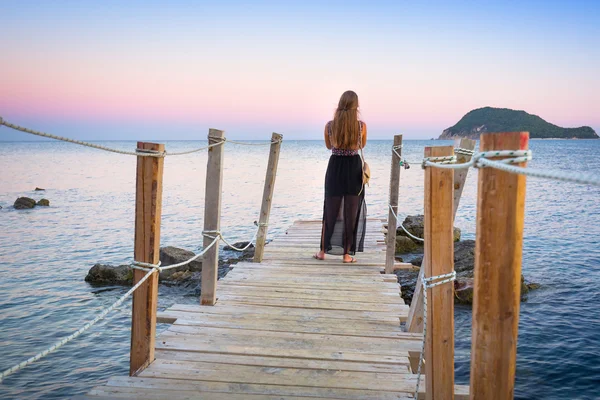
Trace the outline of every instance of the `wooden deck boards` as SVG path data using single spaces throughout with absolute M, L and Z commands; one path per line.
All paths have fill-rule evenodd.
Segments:
M 341 257 L 329 257 L 325 262 L 310 258 L 318 247 L 321 221 L 298 221 L 283 235 L 266 246 L 263 264 L 239 263 L 218 284 L 216 306 L 175 305 L 159 315 L 159 321 L 173 324 L 156 339 L 156 360 L 137 377 L 112 377 L 105 385 L 94 388 L 80 399 L 235 399 L 412 399 L 417 377 L 411 373 L 409 355 L 420 351 L 422 335 L 400 331 L 400 322 L 407 318 L 408 308 L 400 296 L 400 289 L 395 276 L 382 274 L 385 258 L 381 220 L 368 220 L 364 252 L 357 255 L 359 262 L 355 264 L 341 264 Z M 457 387 L 457 398 L 468 398 L 465 387 Z

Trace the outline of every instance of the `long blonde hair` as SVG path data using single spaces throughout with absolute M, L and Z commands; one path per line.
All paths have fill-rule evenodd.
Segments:
M 343 93 L 340 99 L 331 124 L 332 137 L 333 145 L 338 148 L 345 149 L 353 148 L 358 144 L 361 133 L 359 123 L 359 103 L 357 94 L 350 90 Z

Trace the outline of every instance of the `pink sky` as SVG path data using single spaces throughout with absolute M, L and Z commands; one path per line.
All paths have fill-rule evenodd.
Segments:
M 130 123 L 185 123 L 234 129 L 247 128 L 245 135 L 254 136 L 255 127 L 269 127 L 273 131 L 307 132 L 308 137 L 320 137 L 319 129 L 330 117 L 343 90 L 352 89 L 359 93 L 363 117 L 381 138 L 400 132 L 414 138 L 436 136 L 472 109 L 487 106 L 522 109 L 562 126 L 590 125 L 597 130 L 600 126 L 600 79 L 597 70 L 599 50 L 581 42 L 571 43 L 568 38 L 578 36 L 578 31 L 566 31 L 560 40 L 543 42 L 544 34 L 551 36 L 552 32 L 523 32 L 523 36 L 509 32 L 467 31 L 440 27 L 438 31 L 390 24 L 378 31 L 376 21 L 386 21 L 385 16 L 373 17 L 374 26 L 365 26 L 363 35 L 351 35 L 347 39 L 333 28 L 310 24 L 312 30 L 304 33 L 302 23 L 293 19 L 271 31 L 263 32 L 241 20 L 220 32 L 212 27 L 172 21 L 143 23 L 150 16 L 141 14 L 133 27 L 113 16 L 114 20 L 96 20 L 92 27 L 68 20 L 65 26 L 39 16 L 45 29 L 31 30 L 25 38 L 15 24 L 1 29 L 14 34 L 0 39 L 0 49 L 5 59 L 0 77 L 0 116 L 17 123 L 30 121 L 92 124 L 99 121 L 126 121 Z

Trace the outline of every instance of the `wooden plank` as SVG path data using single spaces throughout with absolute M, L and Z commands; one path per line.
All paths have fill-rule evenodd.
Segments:
M 370 293 L 337 291 L 333 292 L 327 290 L 294 288 L 278 288 L 274 287 L 268 288 L 261 287 L 243 286 L 234 287 L 230 286 L 225 286 L 220 289 L 220 294 L 257 297 L 271 297 L 291 299 L 302 299 L 332 301 L 379 303 L 384 301 L 393 304 L 405 305 L 398 292 Z
M 427 330 L 425 351 L 426 357 L 426 386 L 427 399 L 453 399 L 454 389 L 454 291 L 453 281 L 430 288 L 427 294 L 428 301 L 427 306 Z M 453 240 L 453 170 L 433 167 L 427 167 L 425 170 L 424 237 L 425 278 L 451 273 L 454 269 Z M 440 157 L 453 155 L 453 146 L 425 147 L 425 157 Z
M 91 399 L 98 400 L 128 398 L 142 398 L 145 400 L 162 400 L 166 399 L 173 400 L 190 400 L 194 399 L 203 400 L 243 400 L 247 399 L 252 400 L 281 400 L 283 397 L 276 395 L 250 395 L 243 393 L 194 393 L 179 390 L 175 387 L 164 390 L 132 388 L 96 387 L 91 391 L 90 395 L 77 398 L 80 399 Z M 286 399 L 297 400 L 306 400 L 312 398 L 293 396 L 286 396 Z
M 363 283 L 382 282 L 397 283 L 397 276 L 392 274 L 390 275 L 376 273 L 372 274 L 351 275 L 345 274 L 324 274 L 317 276 L 307 277 L 307 274 L 301 274 L 279 270 L 264 271 L 258 270 L 252 270 L 234 269 L 226 277 L 221 280 L 223 282 L 229 282 L 239 280 L 247 280 L 278 279 L 282 281 L 291 280 L 295 281 L 302 280 L 308 282 L 321 282 L 328 283 L 332 282 L 336 284 L 353 283 Z
M 516 350 L 520 304 L 521 270 L 526 180 L 524 175 L 513 174 L 493 168 L 484 168 L 479 171 L 478 188 L 476 244 L 471 367 L 471 399 L 513 399 L 516 362 Z M 528 150 L 529 132 L 524 132 L 481 134 L 481 150 Z
M 196 314 L 210 313 L 227 314 L 267 315 L 280 316 L 284 315 L 305 317 L 310 318 L 325 318 L 349 320 L 368 320 L 387 321 L 397 323 L 399 319 L 384 312 L 356 311 L 326 310 L 292 309 L 293 308 L 277 307 L 273 306 L 269 307 L 238 304 L 234 305 L 218 304 L 213 307 L 196 307 L 188 305 L 178 304 L 172 306 L 169 310 L 193 313 Z
M 415 288 L 406 325 L 409 332 L 423 332 L 423 300 L 422 285 L 417 284 Z M 464 186 L 469 169 L 460 169 L 455 171 L 454 178 L 454 193 L 453 198 L 454 202 L 453 209 L 453 219 L 455 219 Z M 469 150 L 474 150 L 476 143 L 474 140 L 462 138 L 460 142 L 460 147 Z M 457 154 L 457 163 L 461 164 L 469 162 L 472 156 L 464 154 Z M 424 258 L 417 281 L 421 283 L 424 272 L 423 267 L 425 265 Z
M 397 221 L 394 213 L 398 213 L 398 204 L 400 177 L 400 157 L 402 150 L 402 135 L 394 135 L 393 146 L 397 149 L 392 149 L 389 194 L 389 205 L 392 209 L 388 209 L 388 227 L 397 227 Z M 385 273 L 393 273 L 394 269 L 395 259 L 396 231 L 395 229 L 391 229 L 388 233 L 386 241 L 386 254 Z
M 258 263 L 262 261 L 263 254 L 267 236 L 267 231 L 275 183 L 279 158 L 281 143 L 283 136 L 274 132 L 272 135 L 269 157 L 268 161 L 264 188 L 260 214 L 259 221 L 259 225 L 255 248 L 254 261 Z
M 409 307 L 403 304 L 386 304 L 350 302 L 328 300 L 296 299 L 291 299 L 271 297 L 259 298 L 261 297 L 241 296 L 224 294 L 219 296 L 218 302 L 228 304 L 244 304 L 264 306 L 271 306 L 295 308 L 308 309 L 324 309 L 335 310 L 358 311 L 382 311 L 398 317 L 407 317 Z
M 306 265 L 287 263 L 263 263 L 257 264 L 251 263 L 247 263 L 242 265 L 238 264 L 233 265 L 233 271 L 237 269 L 249 270 L 272 271 L 280 270 L 289 273 L 298 273 L 304 275 L 359 275 L 372 275 L 378 273 L 383 273 L 383 268 L 379 266 L 374 267 L 368 266 L 354 266 L 349 269 L 343 267 L 333 268 L 325 268 L 321 265 L 315 264 L 304 264 Z
M 316 369 L 325 370 L 349 371 L 360 372 L 378 372 L 402 374 L 410 373 L 408 356 L 400 363 L 394 364 L 360 363 L 335 360 L 325 360 L 303 359 L 286 358 L 267 356 L 254 356 L 227 354 L 201 353 L 161 350 L 157 352 L 157 358 L 164 360 L 202 362 L 264 367 L 275 368 Z
M 273 313 L 242 312 L 249 308 L 257 308 L 257 306 L 244 305 L 240 307 L 243 311 L 238 314 L 224 312 L 220 313 L 202 313 L 181 311 L 171 308 L 166 311 L 158 313 L 162 322 L 173 323 L 177 320 L 194 321 L 229 320 L 237 318 L 236 322 L 242 322 L 246 320 L 255 321 L 267 320 L 274 324 L 278 324 L 284 330 L 297 331 L 302 332 L 305 327 L 331 328 L 342 332 L 347 330 L 366 329 L 377 331 L 381 329 L 397 331 L 400 325 L 398 319 L 383 313 L 358 312 L 354 311 L 344 312 L 345 311 L 332 312 L 328 316 L 328 311 L 300 310 L 287 310 L 283 308 L 276 308 Z M 423 334 L 398 331 L 404 335 L 409 335 L 420 338 Z M 259 309 L 268 311 L 274 307 L 260 307 Z M 278 310 L 286 310 L 290 313 L 282 313 Z M 342 314 L 342 317 L 335 317 Z
M 341 286 L 332 281 L 313 281 L 304 283 L 300 280 L 289 280 L 284 282 L 280 282 L 276 280 L 265 280 L 259 281 L 237 280 L 226 281 L 222 281 L 222 286 L 227 284 L 232 285 L 266 287 L 292 287 L 312 289 L 346 290 L 364 291 L 385 290 L 395 290 L 400 291 L 400 287 L 397 283 L 381 282 L 356 282 L 348 283 L 346 282 Z
M 192 380 L 205 380 L 225 382 L 232 381 L 240 383 L 268 384 L 274 384 L 298 386 L 313 386 L 325 388 L 374 390 L 393 391 L 407 394 L 416 389 L 416 376 L 409 374 L 370 373 L 365 372 L 320 370 L 311 370 L 291 368 L 267 368 L 239 365 L 225 365 L 208 363 L 161 360 L 157 360 L 154 364 L 152 369 L 144 371 L 143 376 L 148 377 L 185 379 Z
M 271 282 L 287 284 L 302 284 L 311 285 L 316 284 L 330 286 L 345 284 L 361 286 L 390 287 L 398 286 L 396 282 L 397 276 L 393 282 L 386 280 L 386 276 L 379 274 L 373 274 L 373 276 L 364 275 L 348 276 L 338 276 L 334 277 L 326 276 L 301 276 L 279 272 L 271 274 L 263 275 L 258 272 L 254 273 L 250 271 L 238 271 L 221 279 L 221 283 L 224 284 L 231 282 L 235 282 L 253 280 L 253 276 L 261 276 L 261 282 Z
M 208 155 L 205 192 L 204 232 L 220 231 L 221 199 L 223 183 L 223 165 L 224 145 L 217 145 L 208 149 Z M 218 275 L 218 259 L 219 247 L 217 243 L 204 254 L 202 263 L 201 282 L 201 305 L 214 305 L 216 300 L 216 294 Z M 220 130 L 210 129 L 208 136 L 208 144 L 214 144 L 224 141 L 224 132 Z M 208 247 L 214 240 L 209 237 L 204 236 L 203 241 L 204 248 Z
M 136 261 L 154 264 L 159 263 L 160 235 L 160 218 L 161 220 L 164 158 L 160 157 L 149 157 L 137 156 L 136 192 L 135 237 L 134 257 Z M 133 293 L 130 359 L 130 375 L 136 374 L 154 360 L 154 345 L 156 333 L 156 315 L 158 292 L 158 274 L 154 273 Z M 144 151 L 150 151 L 165 152 L 164 144 L 137 142 L 137 149 Z M 147 273 L 139 270 L 133 270 L 133 284 L 138 283 Z
M 399 352 L 420 349 L 421 341 L 413 337 L 407 337 L 406 339 L 390 340 L 383 338 L 343 336 L 320 334 L 310 334 L 298 332 L 282 332 L 264 331 L 257 335 L 256 331 L 251 329 L 228 329 L 174 324 L 166 331 L 161 334 L 161 345 L 167 337 L 171 342 L 190 342 L 194 340 L 226 344 L 243 344 L 250 346 L 269 348 L 299 349 L 314 350 L 313 358 L 319 358 L 319 349 L 345 350 L 356 351 L 360 350 L 374 354 L 395 355 Z
M 194 380 L 150 378 L 137 378 L 111 377 L 108 383 L 108 387 L 127 387 L 141 389 L 163 389 L 175 387 L 179 390 L 200 394 L 213 393 L 261 395 L 274 395 L 287 399 L 291 396 L 299 396 L 314 399 L 324 398 L 331 399 L 366 400 L 394 400 L 405 399 L 396 392 L 388 392 L 376 390 L 338 389 L 306 386 L 274 385 L 266 385 L 251 383 L 217 382 Z
M 351 324 L 346 323 L 342 320 L 299 318 L 272 318 L 268 316 L 236 316 L 204 315 L 200 317 L 185 315 L 187 313 L 169 312 L 158 313 L 164 321 L 180 325 L 213 327 L 218 328 L 281 332 L 290 332 L 347 336 L 372 337 L 392 339 L 422 340 L 422 335 L 400 331 L 398 323 L 388 323 L 355 321 Z

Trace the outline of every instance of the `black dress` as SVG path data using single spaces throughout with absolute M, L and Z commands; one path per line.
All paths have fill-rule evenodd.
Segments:
M 364 189 L 362 181 L 362 161 L 357 150 L 337 149 L 332 147 L 332 154 L 329 161 L 325 178 L 325 193 L 321 249 L 327 253 L 337 255 L 349 254 L 354 255 L 356 251 L 363 252 L 364 244 L 366 218 L 366 204 L 364 200 Z M 331 123 L 328 123 L 328 130 L 331 138 Z M 360 124 L 360 132 L 362 132 L 362 124 Z

